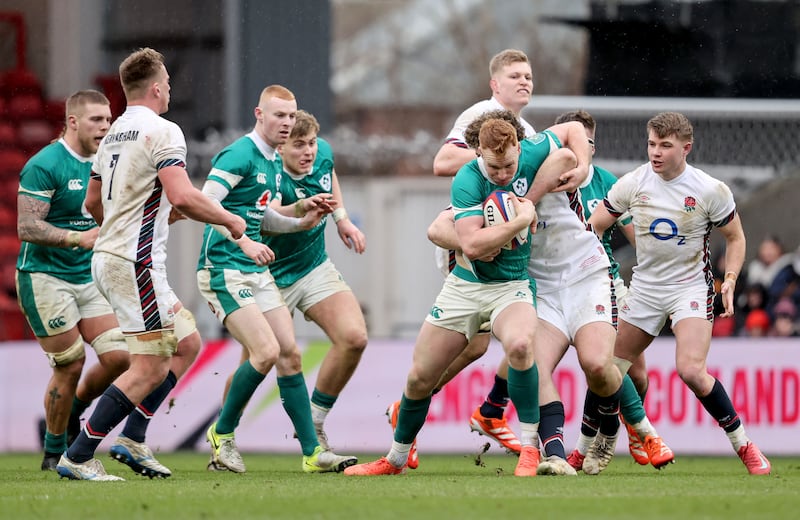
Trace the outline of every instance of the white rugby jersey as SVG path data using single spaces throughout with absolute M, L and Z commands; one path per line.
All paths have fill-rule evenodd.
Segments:
M 587 230 L 579 190 L 572 193 L 560 192 L 545 194 L 536 206 L 538 221 L 536 233 L 531 236 L 531 254 L 528 270 L 529 275 L 536 281 L 537 294 L 545 294 L 556 291 L 602 269 L 608 269 L 610 262 L 601 242 L 593 232 Z
M 506 110 L 494 97 L 489 99 L 481 101 L 471 106 L 461 113 L 456 120 L 453 127 L 446 137 L 445 142 L 454 144 L 460 147 L 466 148 L 468 147 L 464 139 L 464 133 L 468 126 L 476 119 L 487 112 L 495 110 Z M 532 137 L 535 133 L 533 126 L 520 116 L 518 119 L 524 128 L 526 137 Z
M 686 169 L 672 181 L 665 181 L 653 171 L 649 162 L 624 175 L 611 189 L 603 202 L 612 215 L 617 216 L 628 210 L 631 214 L 635 231 L 637 264 L 633 269 L 632 283 L 658 287 L 701 283 L 712 284 L 713 280 L 709 250 L 709 240 L 712 226 L 724 226 L 734 218 L 736 213 L 735 203 L 730 189 L 722 182 L 687 164 Z
M 94 249 L 116 255 L 149 267 L 165 267 L 168 230 L 168 219 L 171 207 L 157 175 L 158 170 L 170 166 L 186 166 L 186 145 L 184 136 L 178 125 L 161 117 L 149 108 L 141 106 L 131 106 L 112 125 L 98 150 L 92 169 L 92 177 L 102 180 L 101 195 L 104 217 Z

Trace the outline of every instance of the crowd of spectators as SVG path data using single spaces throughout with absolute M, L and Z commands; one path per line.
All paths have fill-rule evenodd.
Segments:
M 716 318 L 713 331 L 714 336 L 771 337 L 791 337 L 800 336 L 800 323 L 798 323 L 798 305 L 800 305 L 800 246 L 794 252 L 787 252 L 779 239 L 773 236 L 767 236 L 759 243 L 757 255 L 746 267 L 741 274 L 737 284 L 736 313 L 732 318 Z M 720 266 L 715 271 L 716 281 L 720 284 L 725 270 Z M 715 313 L 718 317 L 722 309 L 715 309 Z M 718 259 L 725 256 L 717 255 Z

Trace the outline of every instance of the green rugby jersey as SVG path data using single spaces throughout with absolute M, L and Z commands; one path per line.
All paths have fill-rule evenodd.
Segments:
M 597 205 L 601 204 L 606 195 L 611 188 L 617 181 L 617 177 L 609 171 L 593 165 L 587 185 L 580 188 L 580 192 L 584 210 L 584 216 L 588 220 Z M 619 264 L 614 258 L 611 243 L 612 234 L 617 225 L 615 225 L 606 230 L 602 238 L 602 242 L 610 262 L 611 266 L 611 272 L 614 278 L 619 278 Z M 625 224 L 631 222 L 631 217 L 627 217 L 621 222 Z
M 451 200 L 456 220 L 469 216 L 483 216 L 483 202 L 491 192 L 499 189 L 509 191 L 520 197 L 524 196 L 530 188 L 538 170 L 549 154 L 561 147 L 561 143 L 551 131 L 544 131 L 520 142 L 521 150 L 517 171 L 511 182 L 506 186 L 499 186 L 492 183 L 482 169 L 482 161 L 476 159 L 462 167 L 454 178 L 451 189 Z M 457 263 L 452 273 L 468 282 L 489 283 L 528 279 L 528 263 L 532 251 L 529 243 L 512 250 L 502 249 L 499 255 L 490 262 L 470 261 L 462 257 L 466 264 Z M 531 236 L 529 230 L 528 237 L 529 242 Z
M 85 196 L 89 180 L 93 157 L 81 157 L 69 148 L 64 140 L 60 140 L 46 146 L 27 162 L 20 175 L 19 193 L 50 204 L 50 209 L 44 221 L 58 228 L 80 231 L 84 231 L 96 227 L 95 221 L 84 205 Z M 91 283 L 91 261 L 92 251 L 78 248 L 66 248 L 43 246 L 23 241 L 16 266 L 19 271 L 45 273 L 75 284 Z
M 275 261 L 268 266 L 279 288 L 288 287 L 324 262 L 328 257 L 325 247 L 325 227 L 328 217 L 324 217 L 314 229 L 274 236 L 265 237 L 265 243 L 275 252 Z M 329 144 L 323 138 L 317 138 L 318 150 L 312 171 L 308 175 L 297 176 L 284 171 L 280 188 L 283 204 L 288 205 L 305 198 L 322 193 L 332 193 L 334 162 L 333 152 Z
M 243 218 L 247 224 L 246 235 L 254 241 L 260 241 L 260 227 L 266 207 L 271 200 L 277 196 L 281 180 L 280 162 L 276 160 L 276 155 L 253 132 L 240 138 L 218 153 L 212 160 L 212 168 L 207 179 L 222 184 L 230 191 L 221 203 L 225 209 Z M 213 268 L 238 270 L 244 272 L 264 272 L 267 266 L 257 266 L 254 261 L 245 255 L 236 243 L 224 237 L 208 223 L 205 227 L 197 269 Z M 257 142 L 266 148 L 261 149 Z

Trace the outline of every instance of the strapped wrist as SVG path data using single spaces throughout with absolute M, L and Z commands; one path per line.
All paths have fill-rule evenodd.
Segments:
M 81 236 L 81 232 L 73 230 L 69 230 L 66 236 L 66 241 L 67 247 L 72 248 L 78 248 L 80 245 Z
M 348 216 L 346 209 L 342 207 L 339 208 L 335 209 L 332 214 L 333 219 L 335 223 L 337 223 L 349 217 Z

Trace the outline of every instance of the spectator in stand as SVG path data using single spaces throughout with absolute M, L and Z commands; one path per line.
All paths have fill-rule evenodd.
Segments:
M 771 314 L 772 309 L 783 294 L 793 277 L 794 272 L 792 268 L 793 255 L 785 252 L 784 246 L 777 237 L 771 235 L 764 238 L 760 244 L 758 250 L 757 257 L 748 264 L 747 271 L 747 279 L 749 284 L 759 283 L 767 290 L 767 299 L 765 307 Z
M 795 321 L 797 313 L 797 308 L 790 298 L 783 298 L 774 306 L 774 319 L 772 327 L 769 333 L 770 336 L 781 337 L 796 337 L 800 336 L 800 332 Z
M 752 310 L 747 316 L 744 326 L 744 336 L 749 337 L 761 337 L 766 336 L 770 328 L 771 321 L 768 313 L 764 309 L 758 308 Z

